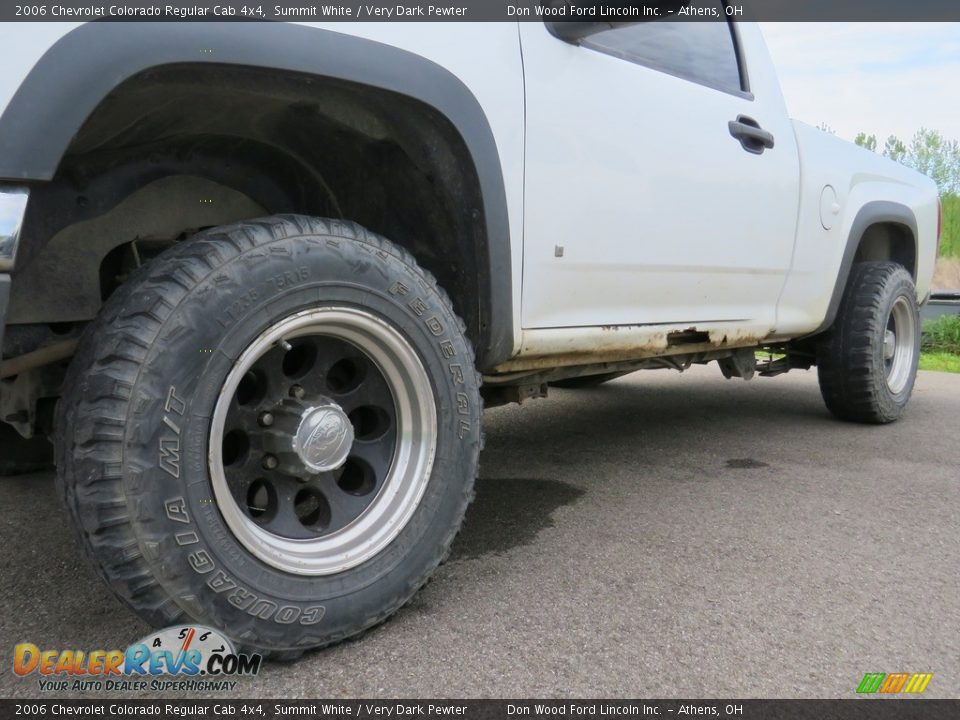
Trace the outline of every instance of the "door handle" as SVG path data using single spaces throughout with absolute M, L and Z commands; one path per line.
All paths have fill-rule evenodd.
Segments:
M 755 154 L 762 154 L 764 150 L 774 148 L 775 142 L 773 134 L 761 128 L 754 119 L 744 115 L 739 115 L 735 121 L 729 121 L 728 126 L 730 134 L 739 141 L 745 151 Z

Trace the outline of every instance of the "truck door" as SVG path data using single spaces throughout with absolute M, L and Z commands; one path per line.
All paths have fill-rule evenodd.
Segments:
M 745 321 L 775 324 L 777 300 L 790 264 L 797 216 L 799 169 L 796 141 L 766 49 L 756 27 L 735 27 L 726 21 L 723 3 L 708 0 L 690 3 L 693 7 L 718 10 L 721 20 L 705 22 L 654 21 L 616 24 L 590 23 L 604 28 L 571 43 L 555 36 L 544 22 L 520 22 L 526 93 L 525 216 L 522 315 L 524 328 Z

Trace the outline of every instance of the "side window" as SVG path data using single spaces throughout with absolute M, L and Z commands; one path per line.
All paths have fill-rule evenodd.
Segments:
M 687 5 L 695 12 L 681 19 L 659 20 L 633 23 L 592 34 L 581 41 L 581 46 L 602 52 L 726 92 L 738 92 L 744 90 L 733 31 L 726 17 L 724 3 L 720 0 L 695 0 Z M 704 17 L 719 18 L 710 20 L 697 20 Z

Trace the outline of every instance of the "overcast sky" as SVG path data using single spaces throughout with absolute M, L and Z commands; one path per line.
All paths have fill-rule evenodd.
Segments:
M 894 134 L 907 141 L 920 126 L 938 130 L 948 138 L 960 140 L 960 23 L 830 23 L 761 23 L 762 29 L 779 74 L 785 98 L 792 117 L 814 125 L 826 122 L 841 137 L 850 140 L 860 131 L 876 134 L 881 148 L 888 135 Z

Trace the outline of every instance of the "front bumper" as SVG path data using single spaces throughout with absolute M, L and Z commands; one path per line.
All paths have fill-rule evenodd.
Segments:
M 28 189 L 20 187 L 0 187 L 0 348 L 2 348 L 3 337 L 10 292 L 10 273 L 14 267 L 20 231 L 26 210 L 29 193 Z

